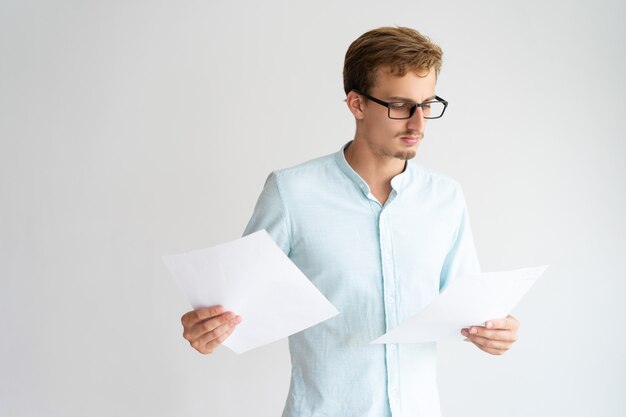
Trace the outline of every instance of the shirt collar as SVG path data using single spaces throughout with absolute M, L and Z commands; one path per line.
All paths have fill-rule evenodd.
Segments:
M 335 159 L 337 164 L 344 174 L 358 186 L 366 195 L 370 194 L 370 189 L 366 181 L 350 166 L 345 157 L 345 149 L 349 146 L 352 141 L 350 141 L 341 147 L 341 148 L 335 155 Z M 399 174 L 392 178 L 391 183 L 392 188 L 398 192 L 405 186 L 407 182 L 406 179 L 411 168 L 411 164 L 407 161 L 405 164 L 405 169 Z

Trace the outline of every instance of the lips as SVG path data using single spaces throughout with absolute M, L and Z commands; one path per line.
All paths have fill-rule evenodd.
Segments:
M 412 145 L 419 143 L 417 142 L 422 138 L 418 137 L 408 136 L 404 136 L 400 138 L 405 144 Z

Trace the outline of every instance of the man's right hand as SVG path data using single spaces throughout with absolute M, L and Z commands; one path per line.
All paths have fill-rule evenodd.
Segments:
M 205 307 L 190 311 L 182 316 L 181 321 L 184 328 L 183 337 L 188 340 L 191 346 L 202 354 L 208 354 L 213 352 L 234 330 L 241 321 L 241 317 L 229 311 L 225 312 L 223 306 L 217 305 L 218 306 Z

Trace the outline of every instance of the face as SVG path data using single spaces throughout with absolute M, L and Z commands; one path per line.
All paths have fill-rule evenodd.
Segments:
M 396 120 L 388 118 L 388 109 L 380 104 L 367 100 L 362 106 L 361 118 L 357 117 L 358 131 L 357 137 L 363 140 L 373 154 L 385 158 L 395 158 L 406 160 L 414 157 L 418 147 L 423 138 L 427 119 L 423 119 L 423 110 L 418 107 L 411 118 L 403 120 Z M 401 77 L 391 75 L 387 68 L 378 68 L 375 86 L 367 93 L 371 96 L 387 102 L 394 101 L 405 101 L 417 103 L 421 103 L 435 97 L 436 74 L 434 69 L 430 70 L 427 75 L 410 72 Z

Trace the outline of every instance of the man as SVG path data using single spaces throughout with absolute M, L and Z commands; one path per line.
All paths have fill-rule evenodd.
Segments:
M 384 27 L 367 32 L 351 44 L 345 57 L 344 84 L 347 105 L 356 120 L 355 137 L 338 152 L 293 167 L 273 172 L 268 178 L 244 235 L 265 228 L 280 247 L 342 314 L 289 337 L 292 366 L 291 385 L 283 417 L 333 416 L 440 416 L 436 377 L 436 343 L 371 345 L 370 342 L 428 305 L 449 282 L 465 272 L 480 271 L 463 194 L 457 182 L 410 162 L 423 139 L 427 120 L 443 117 L 447 102 L 435 94 L 435 84 L 441 65 L 442 49 L 413 29 Z M 218 305 L 186 313 L 182 318 L 185 338 L 201 353 L 210 353 L 232 333 L 242 318 Z M 498 355 L 508 350 L 517 337 L 518 321 L 510 316 L 462 330 L 462 334 L 482 350 Z

